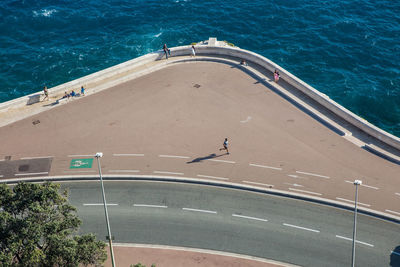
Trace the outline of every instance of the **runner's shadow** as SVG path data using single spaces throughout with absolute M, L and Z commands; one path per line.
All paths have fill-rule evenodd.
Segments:
M 214 153 L 213 153 L 209 155 L 204 157 L 199 157 L 192 160 L 193 161 L 185 162 L 188 164 L 200 162 L 205 160 L 212 159 L 223 156 L 224 155 L 226 155 L 226 153 L 224 154 L 217 155 Z

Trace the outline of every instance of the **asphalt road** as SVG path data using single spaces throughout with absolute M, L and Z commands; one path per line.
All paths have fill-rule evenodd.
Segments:
M 105 187 L 112 233 L 115 238 L 114 242 L 157 244 L 201 248 L 245 254 L 306 266 L 350 266 L 351 260 L 353 213 L 334 208 L 279 197 L 205 186 L 166 183 L 144 182 L 127 182 L 105 182 Z M 357 228 L 356 266 L 400 266 L 400 225 L 359 214 Z M 62 187 L 68 187 L 70 191 L 70 202 L 78 208 L 78 214 L 83 221 L 81 232 L 96 232 L 101 239 L 105 239 L 106 229 L 99 182 L 81 182 L 79 183 L 64 183 Z

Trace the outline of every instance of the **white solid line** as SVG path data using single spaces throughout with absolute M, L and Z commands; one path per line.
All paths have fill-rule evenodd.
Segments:
M 308 228 L 298 226 L 290 224 L 284 223 L 282 224 L 289 227 L 291 227 L 296 228 L 309 231 L 318 233 L 321 231 L 317 230 L 316 230 Z
M 20 158 L 21 160 L 32 159 L 37 159 L 50 158 L 54 158 L 54 156 L 42 156 L 40 157 L 24 157 Z
M 336 199 L 352 203 L 354 204 L 355 202 L 351 200 L 346 199 L 338 197 L 336 197 Z M 357 204 L 362 205 L 369 207 L 371 206 L 371 205 L 363 203 L 357 201 Z
M 105 204 L 101 203 L 87 203 L 83 204 L 83 206 L 102 206 Z M 117 206 L 120 204 L 108 203 L 105 205 L 110 206 Z
M 396 214 L 396 215 L 400 215 L 400 212 L 398 212 L 386 209 L 385 211 Z
M 0 178 L 4 176 L 2 175 L 0 175 Z
M 289 188 L 289 190 L 301 192 L 306 193 L 317 195 L 321 195 L 323 194 L 319 193 L 303 190 L 293 188 Z
M 39 172 L 37 173 L 18 173 L 14 175 L 17 176 L 22 176 L 35 175 L 39 175 L 48 174 L 48 172 Z
M 160 174 L 168 174 L 179 175 L 183 175 L 184 173 L 173 172 L 163 171 L 153 171 L 153 173 Z
M 364 242 L 356 240 L 355 241 L 355 242 L 366 245 L 372 247 L 374 247 L 374 245 Z M 335 236 L 338 238 L 339 238 L 350 241 L 353 241 L 353 239 L 337 235 Z
M 113 154 L 113 156 L 144 156 L 144 154 Z
M 199 175 L 197 175 L 198 177 L 209 178 L 214 179 L 225 180 L 229 180 L 229 178 L 219 177 L 204 175 L 197 174 Z
M 93 170 L 87 170 L 85 171 L 81 170 L 83 171 L 76 170 L 78 171 L 72 170 L 68 171 L 64 171 L 64 173 L 86 173 L 97 172 Z
M 196 209 L 186 208 L 182 208 L 183 210 L 192 211 L 207 213 L 217 214 L 217 212 L 215 211 L 206 210 Z
M 249 163 L 250 166 L 265 168 L 277 170 L 282 170 L 282 168 L 273 167 L 264 165 L 261 165 Z
M 261 221 L 267 222 L 269 220 L 265 219 L 259 218 L 247 216 L 235 214 L 232 214 L 232 216 L 242 218 Z
M 241 181 L 244 183 L 254 184 L 259 185 L 270 187 L 274 187 L 274 185 L 267 184 L 254 182 L 248 181 Z
M 363 184 L 360 185 L 362 186 L 373 189 L 378 190 L 380 189 L 377 187 L 367 185 Z M 345 180 L 345 182 L 353 184 L 355 182 L 351 181 Z
M 209 161 L 220 162 L 225 163 L 229 163 L 233 164 L 236 162 L 232 161 L 221 160 L 211 159 L 206 159 Z
M 167 206 L 159 205 L 155 205 L 139 204 L 133 204 L 134 207 L 143 207 L 158 208 L 168 208 Z
M 311 173 L 299 171 L 296 171 L 296 173 L 298 173 L 306 175 L 314 176 L 323 178 L 327 179 L 331 178 L 330 177 L 322 175 Z
M 177 158 L 188 159 L 191 157 L 185 156 L 170 155 L 159 155 L 159 157 L 168 158 Z
M 395 195 L 399 195 L 400 197 L 400 193 L 395 193 Z
M 391 251 L 391 253 L 396 255 L 400 256 L 400 253 L 393 251 Z
M 68 157 L 93 157 L 93 159 L 95 155 L 93 154 L 91 155 L 68 155 Z
M 303 185 L 295 184 L 288 183 L 284 183 L 284 184 L 291 185 L 297 187 L 305 187 Z
M 138 170 L 109 170 L 109 172 L 125 173 L 129 173 L 134 172 L 134 173 L 141 172 Z

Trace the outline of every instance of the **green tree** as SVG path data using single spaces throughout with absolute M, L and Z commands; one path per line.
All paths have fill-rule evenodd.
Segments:
M 98 266 L 106 260 L 105 243 L 97 240 L 93 234 L 87 234 L 82 236 L 76 235 L 82 221 L 76 216 L 76 208 L 69 204 L 67 200 L 67 191 L 59 193 L 59 185 L 48 182 L 43 184 L 20 183 L 12 188 L 4 184 L 0 184 L 0 266 L 75 266 L 92 264 Z

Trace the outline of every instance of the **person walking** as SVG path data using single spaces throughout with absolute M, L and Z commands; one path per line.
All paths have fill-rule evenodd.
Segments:
M 223 148 L 220 148 L 220 152 L 222 150 L 226 150 L 227 153 L 225 154 L 229 154 L 228 145 L 228 140 L 226 137 L 223 143 Z
M 45 97 L 44 98 L 42 101 L 46 100 L 45 99 L 49 100 L 49 98 L 47 86 L 44 86 L 43 90 L 44 92 Z
M 170 55 L 170 48 L 169 50 L 166 44 L 164 44 L 163 49 L 164 53 L 166 57 L 166 59 L 168 59 L 168 55 Z
M 194 45 L 192 45 L 191 50 L 191 57 L 195 57 L 196 53 Z

